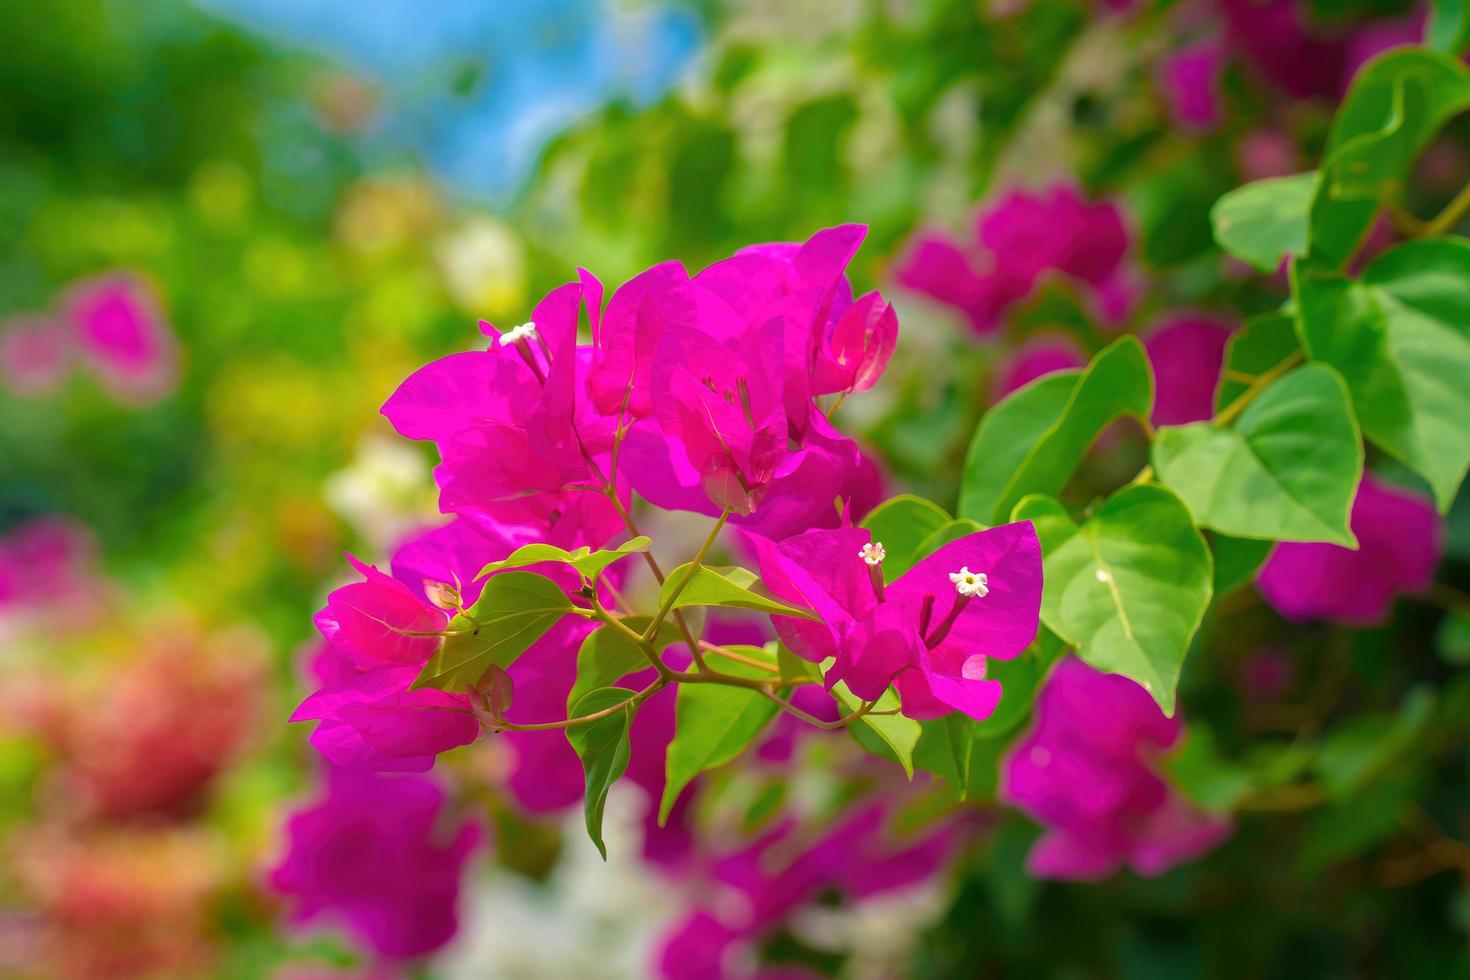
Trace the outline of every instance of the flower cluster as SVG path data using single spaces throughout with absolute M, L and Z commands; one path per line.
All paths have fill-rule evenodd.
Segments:
M 941 547 L 887 584 L 880 568 L 886 552 L 863 528 L 810 531 L 775 544 L 752 535 L 764 580 L 776 595 L 818 611 L 821 623 L 780 616 L 773 618 L 781 638 L 794 652 L 816 663 L 834 659 L 825 677 L 829 685 L 841 679 L 860 699 L 876 700 L 891 684 L 897 686 L 905 715 L 926 720 L 959 710 L 978 720 L 990 716 L 1001 697 L 1001 684 L 986 678 L 986 658 L 1012 659 L 1035 638 L 1042 583 L 1041 548 L 1030 524 L 1022 522 L 968 535 Z
M 993 333 L 1011 308 L 1028 298 L 1046 273 L 1060 274 L 1084 289 L 1106 321 L 1119 322 L 1131 306 L 1133 297 L 1124 260 L 1130 239 L 1121 211 L 1111 203 L 1091 203 L 1072 187 L 1057 185 L 1044 192 L 1013 191 L 980 212 L 975 221 L 973 243 L 957 242 L 946 233 L 932 230 L 917 234 L 896 269 L 897 282 L 962 312 L 980 335 Z
M 332 769 L 326 774 L 324 795 L 290 815 L 285 825 L 290 851 L 270 874 L 273 887 L 292 900 L 292 920 L 303 923 L 326 917 L 339 921 L 380 956 L 389 960 L 409 960 L 433 951 L 451 939 L 457 927 L 457 907 L 463 868 L 482 840 L 483 832 L 471 822 L 449 823 L 444 790 L 427 777 L 408 776 L 392 777 Z
M 1087 880 L 1107 877 L 1125 864 L 1141 875 L 1156 875 L 1211 850 L 1231 832 L 1230 822 L 1201 813 L 1172 791 L 1156 771 L 1156 757 L 1179 739 L 1183 723 L 1164 716 L 1155 702 L 1138 684 L 1121 676 L 1101 674 L 1074 658 L 1058 663 L 1036 701 L 1036 727 L 1015 746 L 1002 768 L 1003 796 L 1047 826 L 1047 832 L 1028 854 L 1027 869 L 1038 877 Z
M 485 582 L 479 570 L 528 543 L 597 548 L 620 532 L 633 533 L 632 494 L 664 508 L 724 516 L 770 544 L 813 528 L 834 527 L 875 503 L 880 491 L 877 469 L 854 441 L 835 430 L 827 415 L 838 401 L 877 382 L 896 343 L 897 316 L 877 292 L 855 297 L 844 273 L 865 232 L 859 226 L 823 230 L 806 243 L 753 246 L 692 276 L 675 262 L 653 267 L 614 291 L 604 305 L 602 284 L 588 273 L 546 295 L 527 321 L 503 332 L 483 323 L 488 348 L 441 358 L 408 378 L 382 409 L 401 435 L 434 441 L 442 459 L 434 474 L 450 523 L 404 543 L 393 556 L 391 574 L 352 560 L 362 579 L 334 591 L 316 620 L 324 639 L 313 669 L 321 686 L 293 717 L 320 722 L 311 740 L 335 764 L 375 770 L 423 771 L 438 753 L 473 740 L 480 729 L 464 690 L 410 689 L 457 612 L 473 607 Z M 575 675 L 575 651 L 591 627 L 574 616 L 547 632 L 509 671 L 516 695 L 507 721 L 541 721 L 561 707 Z M 525 733 L 511 739 L 516 752 L 575 761 L 560 733 Z M 913 648 L 914 675 L 963 679 L 963 665 L 946 646 L 932 655 L 945 664 L 926 674 L 929 648 Z M 584 611 L 578 577 L 564 566 L 536 566 L 563 586 Z M 570 777 L 563 791 L 540 781 L 548 805 L 562 805 L 581 788 Z M 1012 587 L 1003 577 L 999 596 L 986 604 L 999 611 Z M 969 652 L 1012 657 L 1018 646 Z M 988 568 L 985 557 L 964 552 L 972 568 Z M 930 631 L 951 612 L 946 598 Z M 988 622 L 993 615 L 977 607 L 968 616 Z M 1030 630 L 1035 628 L 1035 595 L 1031 595 Z

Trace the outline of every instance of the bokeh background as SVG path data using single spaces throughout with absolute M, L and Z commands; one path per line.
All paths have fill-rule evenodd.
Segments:
M 379 967 L 340 930 L 290 926 L 267 877 L 281 850 L 283 814 L 309 791 L 318 762 L 287 716 L 300 698 L 314 610 L 345 575 L 343 550 L 380 560 L 405 532 L 435 519 L 430 455 L 393 435 L 376 410 L 400 380 L 426 361 L 477 342 L 476 319 L 518 324 L 541 295 L 585 266 L 613 284 L 666 257 L 696 268 L 750 242 L 794 240 L 847 220 L 871 226 L 853 278 L 884 289 L 900 311 L 901 345 L 886 379 L 843 417 L 884 459 L 890 485 L 953 503 L 960 461 L 977 418 L 1002 390 L 1096 349 L 1119 329 L 1150 335 L 1173 318 L 1203 319 L 1218 337 L 1281 300 L 1282 286 L 1225 258 L 1210 238 L 1209 206 L 1238 183 L 1312 167 L 1337 100 L 1362 59 L 1421 32 L 1424 12 L 1397 0 L 1158 2 L 871 0 L 541 0 L 373 0 L 54 0 L 8 4 L 0 17 L 0 836 L 0 975 L 25 977 L 324 976 L 620 977 L 646 975 L 689 883 L 642 862 L 631 816 L 605 866 L 581 837 L 579 812 L 530 813 L 498 784 L 495 746 L 467 748 L 441 765 L 458 807 L 492 830 L 465 875 L 461 934 L 431 961 Z M 1422 975 L 1433 964 L 1467 966 L 1465 877 L 1382 853 L 1406 816 L 1396 783 L 1361 827 L 1312 809 L 1244 821 L 1227 847 L 1189 870 L 1092 886 L 1039 882 L 1021 869 L 1036 828 L 993 802 L 962 806 L 962 844 L 924 880 L 865 904 L 812 888 L 766 929 L 752 955 L 843 976 L 1206 976 L 1228 962 L 1251 976 Z M 1434 813 L 1464 816 L 1470 623 L 1460 598 L 1408 606 L 1388 627 L 1291 632 L 1247 592 L 1238 620 L 1192 655 L 1184 678 L 1186 708 L 1225 745 L 1266 734 L 1274 750 L 1247 761 L 1290 777 L 1299 747 L 1340 703 L 1391 715 L 1425 679 L 1440 685 L 1431 746 L 1395 766 Z M 921 233 L 968 242 L 975 210 L 1019 188 L 1058 189 L 1117 208 L 1126 232 L 1096 282 L 1058 275 L 978 313 L 976 297 L 940 297 L 911 258 Z M 731 776 L 747 822 L 820 784 L 845 741 L 825 736 L 775 775 Z M 1456 191 L 1468 171 L 1463 118 L 1422 160 L 1415 186 L 1426 214 Z M 1139 469 L 1144 449 L 1125 431 L 1104 436 L 1084 479 L 1109 487 Z M 1445 523 L 1445 582 L 1470 568 L 1470 522 L 1462 505 Z

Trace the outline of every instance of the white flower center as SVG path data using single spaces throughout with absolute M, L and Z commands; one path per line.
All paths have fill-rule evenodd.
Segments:
M 507 346 L 534 336 L 536 331 L 536 324 L 532 321 L 528 321 L 500 334 L 499 342 L 500 346 Z
M 872 542 L 863 545 L 858 555 L 868 566 L 878 566 L 886 556 L 886 552 L 881 542 Z
M 959 595 L 967 597 L 985 597 L 989 591 L 987 574 L 972 572 L 967 567 L 963 567 L 957 572 L 949 573 L 949 580 L 955 584 L 956 590 Z

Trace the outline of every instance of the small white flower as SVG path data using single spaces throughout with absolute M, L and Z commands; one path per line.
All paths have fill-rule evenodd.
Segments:
M 872 542 L 863 545 L 858 554 L 863 561 L 870 566 L 878 566 L 887 555 L 882 542 Z
M 537 325 L 532 321 L 528 321 L 502 333 L 499 339 L 500 346 L 507 346 L 535 335 Z
M 955 584 L 958 594 L 967 597 L 985 597 L 988 593 L 988 576 L 983 573 L 973 573 L 966 567 L 962 567 L 959 571 L 949 574 L 950 581 Z

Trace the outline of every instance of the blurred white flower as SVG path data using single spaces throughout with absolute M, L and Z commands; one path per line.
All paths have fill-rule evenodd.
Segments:
M 549 878 L 539 883 L 500 868 L 466 897 L 462 926 L 453 946 L 436 961 L 436 975 L 449 979 L 541 980 L 566 977 L 581 980 L 631 980 L 647 976 L 656 940 L 678 911 L 668 886 L 640 858 L 639 815 L 646 804 L 641 790 L 626 784 L 614 785 L 606 805 L 603 830 L 609 858 L 605 864 L 587 837 L 580 810 L 568 815 L 564 832 L 564 848 Z
M 524 250 L 519 240 L 505 223 L 483 216 L 472 218 L 438 243 L 436 253 L 449 293 L 461 308 L 479 315 L 493 316 L 523 304 L 527 287 L 527 276 Z
M 407 532 L 432 521 L 436 515 L 434 487 L 429 477 L 429 465 L 420 451 L 412 444 L 371 431 L 361 438 L 352 464 L 328 477 L 324 485 L 323 498 L 332 510 L 352 525 L 373 545 L 376 552 L 385 553 Z

